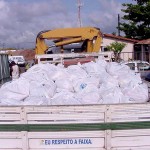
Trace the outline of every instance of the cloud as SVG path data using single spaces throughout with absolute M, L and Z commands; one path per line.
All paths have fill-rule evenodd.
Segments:
M 0 29 L 0 47 L 2 47 L 1 43 L 5 43 L 6 46 L 16 45 L 21 42 L 28 43 L 26 42 L 34 41 L 38 32 L 45 30 L 63 27 L 68 27 L 75 26 L 75 23 L 70 15 L 74 16 L 74 13 L 67 14 L 66 8 L 62 2 L 61 0 L 41 1 L 37 3 L 38 2 L 22 3 L 22 2 L 17 0 L 17 1 L 10 2 L 2 0 L 0 0 L 0 20 L 1 24 Z
M 19 43 L 23 48 L 23 44 L 28 45 L 25 43 L 33 43 L 33 47 L 37 35 L 39 31 L 67 27 L 75 27 L 78 25 L 77 18 L 77 9 L 76 4 L 74 0 L 70 1 L 66 0 L 30 0 L 23 1 L 25 0 L 0 0 L 0 20 L 1 24 L 0 29 L 0 46 L 1 48 L 4 42 L 6 47 L 16 47 Z M 83 24 L 85 26 L 91 26 L 100 27 L 103 32 L 111 33 L 116 30 L 117 22 L 117 14 L 120 13 L 121 4 L 114 0 L 94 0 L 93 4 L 98 2 L 98 9 L 94 9 L 88 13 L 82 12 Z M 68 6 L 69 2 L 72 6 Z
M 102 32 L 109 33 L 116 32 L 117 22 L 118 13 L 119 15 L 121 12 L 121 7 L 122 7 L 120 3 L 119 3 L 115 0 L 107 0 L 101 1 L 103 0 L 98 0 L 99 4 L 99 9 L 95 10 L 96 11 L 91 12 L 91 15 L 90 13 L 88 17 L 89 19 L 89 23 L 93 24 L 91 25 L 93 26 L 97 26 L 101 28 Z

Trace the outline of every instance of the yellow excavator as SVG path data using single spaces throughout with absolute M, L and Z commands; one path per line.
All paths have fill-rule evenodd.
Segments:
M 36 55 L 46 54 L 46 52 L 49 48 L 56 47 L 61 47 L 61 53 L 63 53 L 63 46 L 66 45 L 75 43 L 86 42 L 86 49 L 83 51 L 89 53 L 95 52 L 99 52 L 100 50 L 102 39 L 102 34 L 99 28 L 91 27 L 82 27 L 80 28 L 65 28 L 50 30 L 45 31 L 41 31 L 37 36 L 36 40 L 36 44 L 35 51 Z M 56 44 L 48 46 L 45 41 L 46 40 L 54 40 L 52 41 Z
M 91 27 L 82 27 L 78 28 L 64 28 L 56 29 L 52 30 L 42 31 L 37 35 L 36 42 L 35 52 L 36 54 L 35 58 L 38 64 L 39 63 L 46 63 L 46 61 L 51 62 L 49 63 L 54 63 L 57 61 L 67 66 L 73 64 L 77 64 L 78 62 L 83 63 L 85 63 L 91 61 L 95 61 L 95 57 L 96 58 L 101 55 L 105 58 L 106 61 L 110 61 L 111 59 L 110 55 L 106 54 L 105 52 L 101 52 L 102 34 L 99 28 Z M 72 54 L 70 48 L 70 53 L 65 54 L 64 50 L 66 49 L 65 45 L 79 45 L 77 44 L 82 43 L 82 49 L 77 54 L 76 51 Z M 56 53 L 52 51 L 53 47 L 59 47 L 61 51 Z M 48 45 L 46 40 L 50 40 L 52 44 Z

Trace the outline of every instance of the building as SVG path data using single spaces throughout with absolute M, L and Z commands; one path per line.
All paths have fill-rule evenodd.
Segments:
M 140 41 L 134 45 L 135 55 L 135 59 L 143 60 L 146 61 L 150 62 L 150 39 L 148 39 Z

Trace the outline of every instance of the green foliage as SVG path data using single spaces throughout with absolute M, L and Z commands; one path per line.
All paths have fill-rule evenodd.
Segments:
M 108 50 L 120 53 L 124 48 L 126 45 L 125 43 L 121 43 L 116 41 L 117 42 L 114 42 L 107 46 L 107 48 Z
M 149 2 L 149 0 L 133 0 L 136 1 L 139 5 L 143 5 L 145 2 Z
M 141 39 L 145 39 L 150 38 L 150 0 L 133 0 L 136 1 L 136 4 L 127 4 L 125 3 L 121 5 L 123 5 L 125 9 L 120 10 L 126 14 L 121 18 L 125 21 L 120 23 L 120 30 L 124 32 L 126 36 L 126 37 L 130 38 Z
M 122 50 L 123 50 L 126 45 L 125 43 L 121 43 L 116 41 L 116 42 L 111 43 L 110 45 L 106 46 L 107 49 L 114 52 L 115 61 L 119 62 L 120 60 L 120 54 Z
M 111 32 L 113 33 L 111 34 L 116 36 L 117 35 L 116 32 Z

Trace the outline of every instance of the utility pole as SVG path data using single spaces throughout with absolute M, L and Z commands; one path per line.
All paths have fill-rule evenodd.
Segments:
M 5 43 L 3 43 L 3 51 L 5 47 Z
M 83 5 L 81 2 L 81 0 L 78 0 L 77 7 L 78 5 L 78 18 L 79 26 L 80 28 L 82 24 L 81 17 L 81 8 Z
M 118 13 L 118 36 L 120 36 L 120 15 Z

